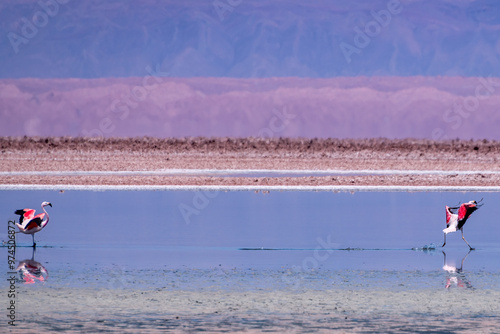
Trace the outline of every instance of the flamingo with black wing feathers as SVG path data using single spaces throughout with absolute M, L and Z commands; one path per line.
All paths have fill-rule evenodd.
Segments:
M 450 207 L 446 206 L 446 220 L 447 228 L 443 229 L 444 235 L 444 242 L 442 246 L 443 248 L 446 244 L 446 236 L 448 233 L 455 232 L 458 230 L 460 230 L 462 234 L 462 238 L 466 243 L 472 251 L 474 248 L 470 246 L 464 237 L 463 231 L 463 227 L 466 222 L 472 213 L 478 209 L 483 205 L 473 200 L 466 203 L 464 203 L 457 207 Z M 457 210 L 458 208 L 458 213 L 455 213 L 451 210 Z
M 51 202 L 42 202 L 41 206 L 44 213 L 41 213 L 35 216 L 35 209 L 26 209 L 16 210 L 14 214 L 20 215 L 19 222 L 15 224 L 19 228 L 19 232 L 32 235 L 33 243 L 33 247 L 37 247 L 34 238 L 34 234 L 40 231 L 48 224 L 49 220 L 49 216 L 46 210 L 45 211 L 45 206 L 52 206 Z

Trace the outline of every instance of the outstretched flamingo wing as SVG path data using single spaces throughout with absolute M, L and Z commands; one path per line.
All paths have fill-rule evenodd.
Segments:
M 460 229 L 465 223 L 471 214 L 477 210 L 479 208 L 474 204 L 465 203 L 460 206 L 458 213 L 458 224 L 457 228 Z
M 38 219 L 43 220 L 45 216 L 45 213 L 41 213 L 37 215 L 32 218 L 32 219 L 36 219 L 40 218 Z
M 32 209 L 24 209 L 22 210 L 17 210 L 16 209 L 15 214 L 20 215 L 19 223 L 20 222 L 21 226 L 25 220 L 28 221 L 34 218 L 34 214 L 36 210 Z
M 445 205 L 446 211 L 446 224 L 448 228 L 449 226 L 452 212 L 450 207 L 446 206 Z
M 27 231 L 41 226 L 43 219 L 44 214 L 39 214 L 41 215 L 38 215 L 30 221 L 29 220 L 28 224 L 23 228 Z
M 458 218 L 459 222 L 461 220 L 467 219 L 473 212 L 477 210 L 477 208 L 475 204 L 469 204 L 465 203 L 461 205 L 458 212 Z
M 458 214 L 458 218 L 459 220 L 463 220 L 467 212 L 466 204 L 462 204 L 459 209 Z
M 23 216 L 25 219 L 32 219 L 34 217 L 35 211 L 34 209 L 26 209 L 24 210 L 25 212 Z

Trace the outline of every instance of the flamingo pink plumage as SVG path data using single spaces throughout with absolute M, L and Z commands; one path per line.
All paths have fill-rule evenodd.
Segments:
M 52 206 L 51 202 L 42 202 L 41 206 L 44 213 L 41 213 L 35 216 L 35 209 L 26 209 L 16 210 L 14 214 L 20 215 L 19 222 L 15 224 L 19 228 L 19 232 L 26 234 L 31 234 L 33 241 L 33 247 L 37 247 L 34 238 L 34 234 L 40 231 L 48 224 L 49 220 L 49 216 L 46 210 L 45 211 L 45 206 Z
M 444 242 L 442 246 L 443 248 L 446 244 L 446 236 L 448 233 L 455 232 L 458 230 L 460 230 L 462 234 L 462 238 L 472 251 L 473 249 L 465 239 L 463 233 L 463 227 L 470 215 L 482 206 L 475 201 L 470 201 L 462 204 L 458 207 L 450 207 L 446 206 L 446 220 L 447 228 L 443 229 L 444 235 Z M 455 213 L 451 210 L 455 210 L 458 209 L 458 213 Z

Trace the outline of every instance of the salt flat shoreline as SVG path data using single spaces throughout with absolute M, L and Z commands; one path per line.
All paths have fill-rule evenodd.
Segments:
M 217 186 L 221 187 L 248 186 L 270 187 L 277 186 L 401 186 L 500 187 L 500 141 L 456 141 L 438 142 L 426 140 L 353 139 L 349 140 L 323 139 L 299 139 L 283 138 L 269 139 L 247 138 L 196 138 L 174 139 L 140 138 L 113 138 L 109 139 L 87 138 L 20 138 L 0 137 L 0 185 L 67 185 L 136 186 Z M 269 176 L 195 175 L 199 170 L 234 170 L 303 171 L 312 175 L 273 175 Z M 193 170 L 194 175 L 167 173 L 176 170 Z M 351 172 L 335 175 L 321 175 L 328 170 Z M 393 170 L 395 173 L 379 173 L 385 170 Z
M 0 191 L 58 191 L 62 192 L 67 191 L 195 191 L 213 192 L 222 191 L 247 191 L 264 192 L 277 191 L 281 192 L 292 191 L 312 191 L 319 192 L 323 191 L 332 192 L 430 192 L 500 192 L 500 186 L 396 186 L 364 185 L 352 186 L 341 185 L 337 186 L 317 186 L 298 185 L 294 186 L 286 185 L 268 186 L 264 185 L 260 186 L 242 185 L 223 186 L 203 185 L 104 185 L 40 184 L 0 184 Z
M 47 331 L 76 330 L 87 332 L 131 332 L 140 330 L 187 333 L 201 329 L 205 332 L 219 332 L 227 330 L 234 332 L 251 332 L 274 331 L 296 333 L 312 330 L 325 333 L 335 329 L 351 332 L 363 332 L 369 330 L 374 332 L 425 331 L 449 331 L 494 333 L 500 324 L 498 299 L 500 293 L 495 290 L 467 291 L 421 290 L 398 291 L 370 289 L 356 290 L 309 290 L 301 292 L 285 291 L 171 291 L 162 289 L 148 290 L 119 289 L 115 290 L 62 288 L 52 289 L 26 289 L 22 287 L 19 295 L 18 326 L 14 329 L 21 333 L 36 327 Z M 450 305 L 462 305 L 454 309 L 450 316 Z M 45 307 L 52 304 L 50 310 Z M 5 321 L 0 327 L 5 327 Z

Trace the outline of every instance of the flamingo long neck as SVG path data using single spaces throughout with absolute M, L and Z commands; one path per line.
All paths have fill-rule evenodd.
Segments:
M 41 225 L 42 228 L 46 226 L 48 224 L 49 220 L 49 215 L 47 211 L 46 211 L 44 206 L 42 206 L 42 210 L 45 212 L 46 216 L 46 220 L 43 221 Z

